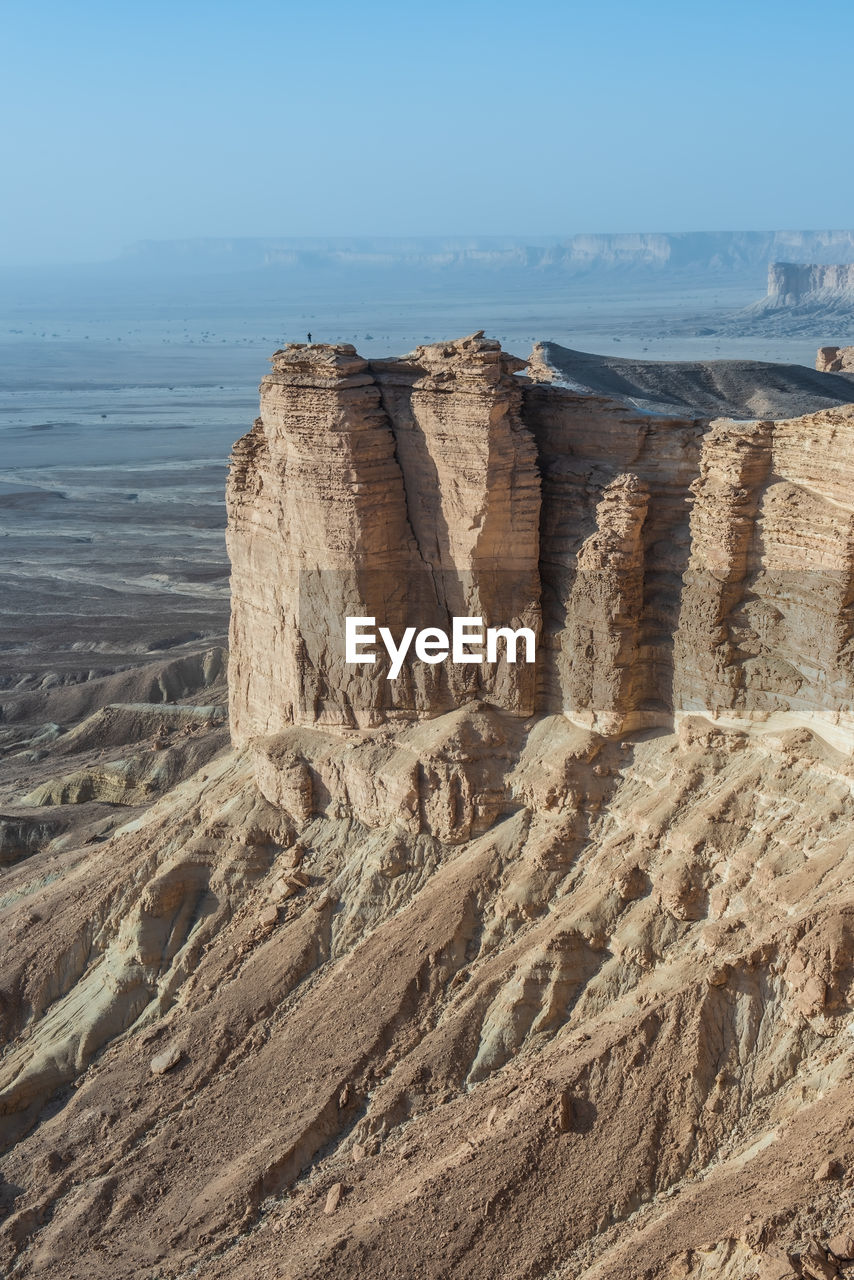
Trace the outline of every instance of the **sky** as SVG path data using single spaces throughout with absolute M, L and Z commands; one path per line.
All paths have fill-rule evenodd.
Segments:
M 561 237 L 580 232 L 842 228 L 854 224 L 854 172 L 847 153 L 852 132 L 851 57 L 854 47 L 854 5 L 830 0 L 820 6 L 791 0 L 644 0 L 541 0 L 537 3 L 431 0 L 427 3 L 242 1 L 0 0 L 0 184 L 0 265 L 15 266 L 106 260 L 139 239 L 309 235 L 520 235 Z

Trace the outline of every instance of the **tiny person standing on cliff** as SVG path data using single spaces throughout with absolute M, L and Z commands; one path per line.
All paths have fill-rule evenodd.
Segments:
M 311 344 L 312 340 L 312 336 L 310 330 L 307 334 L 307 340 L 308 344 Z

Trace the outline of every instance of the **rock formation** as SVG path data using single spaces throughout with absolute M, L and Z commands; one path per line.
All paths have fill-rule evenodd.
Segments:
M 142 241 L 128 248 L 116 264 L 116 270 L 175 274 L 230 273 L 270 269 L 332 273 L 344 284 L 349 276 L 365 271 L 396 273 L 445 272 L 483 279 L 486 273 L 525 271 L 527 288 L 531 289 L 531 273 L 573 275 L 631 273 L 682 274 L 695 283 L 698 275 L 755 279 L 756 272 L 782 257 L 812 262 L 839 262 L 854 258 L 854 230 L 773 231 L 583 234 L 558 239 L 551 237 L 393 237 L 295 237 Z
M 854 347 L 825 346 L 818 350 L 816 362 L 816 370 L 823 372 L 849 372 L 854 373 Z
M 852 402 L 854 386 L 848 376 L 833 376 L 799 365 L 746 360 L 658 361 L 599 355 L 569 349 L 552 342 L 536 343 L 527 370 L 532 380 L 602 397 L 655 415 L 694 418 L 730 417 L 740 419 L 792 417 Z
M 408 624 L 449 629 L 452 617 L 482 617 L 485 625 L 539 628 L 538 538 L 539 482 L 533 441 L 518 419 L 522 390 L 511 374 L 523 364 L 502 353 L 498 344 L 476 335 L 459 343 L 418 349 L 409 359 L 368 365 L 351 347 L 292 346 L 274 356 L 273 373 L 262 385 L 262 413 L 252 433 L 237 444 L 229 488 L 229 549 L 234 567 L 231 648 L 232 729 L 236 743 L 290 724 L 368 726 L 399 716 L 435 715 L 453 708 L 462 697 L 484 696 L 523 715 L 533 710 L 533 670 L 509 671 L 504 659 L 493 669 L 408 662 L 399 680 L 387 681 L 388 663 L 345 667 L 344 618 L 373 617 L 399 639 Z
M 767 294 L 739 312 L 732 313 L 722 321 L 712 320 L 715 333 L 722 337 L 803 337 L 804 341 L 813 340 L 823 330 L 832 334 L 854 323 L 854 263 L 846 251 L 845 259 L 834 262 L 772 262 L 768 269 Z M 818 370 L 836 375 L 846 372 L 842 367 L 818 363 Z
M 287 347 L 262 387 L 262 418 L 235 448 L 228 498 L 234 605 L 230 662 L 231 747 L 222 742 L 218 654 L 151 677 L 131 672 L 80 699 L 76 725 L 60 689 L 2 702 L 0 945 L 0 1251 L 9 1276 L 61 1280 L 204 1276 L 210 1280 L 548 1277 L 552 1280 L 767 1280 L 848 1275 L 853 1258 L 854 1102 L 850 1085 L 854 978 L 851 825 L 854 820 L 854 486 L 854 405 L 759 419 L 645 412 L 615 396 L 518 376 L 519 363 L 479 335 L 391 361 L 363 362 L 350 347 Z M 473 668 L 409 660 L 397 681 L 342 661 L 341 609 L 402 625 L 444 625 L 456 611 L 539 630 L 537 663 Z M 155 706 L 155 686 L 179 706 Z
M 854 409 L 829 410 L 799 421 L 737 423 L 649 415 L 553 381 L 519 382 L 520 363 L 478 334 L 457 343 L 420 349 L 405 359 L 368 364 L 349 347 L 291 347 L 274 357 L 274 374 L 262 385 L 262 418 L 236 447 L 229 489 L 229 544 L 234 573 L 230 675 L 232 736 L 238 745 L 296 727 L 370 728 L 401 719 L 433 718 L 479 698 L 520 716 L 559 710 L 576 723 L 609 734 L 651 725 L 671 726 L 685 712 L 752 722 L 798 711 L 805 662 L 821 670 L 822 717 L 830 727 L 854 729 L 848 680 L 847 617 L 852 545 L 847 442 L 854 442 Z M 387 660 L 368 667 L 345 664 L 343 626 L 346 615 L 375 617 L 399 636 L 407 626 L 449 628 L 452 616 L 482 616 L 487 624 L 543 628 L 536 674 L 524 663 L 474 666 L 430 665 L 411 656 L 397 680 L 390 680 Z M 830 448 L 841 460 L 830 473 L 818 462 Z M 812 716 L 819 714 L 814 687 L 809 689 Z
M 767 298 L 769 305 L 788 307 L 801 304 L 812 299 L 819 300 L 833 296 L 847 297 L 849 303 L 854 295 L 854 263 L 848 262 L 840 264 L 809 264 L 785 262 L 776 262 L 769 265 Z

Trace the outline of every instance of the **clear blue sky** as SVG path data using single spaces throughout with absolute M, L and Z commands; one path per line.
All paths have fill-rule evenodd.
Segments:
M 105 259 L 135 239 L 234 235 L 503 234 L 560 235 L 589 231 L 842 227 L 854 224 L 854 174 L 851 164 L 854 5 L 786 0 L 644 0 L 507 2 L 482 0 L 297 4 L 289 0 L 136 0 L 0 0 L 0 85 L 4 125 L 0 142 L 0 262 L 20 264 Z

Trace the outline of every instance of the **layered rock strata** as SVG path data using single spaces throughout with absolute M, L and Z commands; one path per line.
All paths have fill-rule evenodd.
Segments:
M 521 388 L 511 375 L 523 364 L 504 354 L 498 344 L 476 335 L 459 343 L 418 349 L 410 358 L 371 366 L 350 347 L 292 346 L 277 354 L 261 389 L 262 416 L 235 449 L 228 492 L 230 553 L 234 569 L 231 644 L 232 731 L 237 742 L 293 724 L 365 727 L 391 718 L 435 715 L 467 698 L 484 696 L 522 715 L 533 711 L 534 668 L 509 670 L 503 655 L 494 667 L 407 661 L 397 680 L 387 680 L 389 664 L 381 645 L 374 665 L 345 664 L 345 618 L 372 617 L 399 642 L 406 627 L 451 629 L 453 616 L 482 618 L 485 625 L 539 628 L 538 535 L 539 483 L 534 444 L 520 422 Z
M 820 372 L 854 372 L 854 347 L 850 346 L 841 347 L 835 346 L 825 346 L 818 349 L 816 364 L 816 369 Z
M 854 1262 L 854 1099 L 850 1085 L 854 989 L 852 675 L 852 407 L 790 420 L 734 421 L 647 415 L 609 397 L 518 379 L 497 346 L 477 337 L 368 367 L 349 348 L 289 349 L 264 391 L 263 421 L 237 446 L 229 498 L 235 577 L 231 713 L 237 750 L 222 743 L 218 654 L 115 677 L 73 695 L 58 688 L 6 699 L 0 773 L 4 858 L 0 920 L 0 1268 L 18 1280 L 206 1275 L 207 1280 L 548 1277 L 552 1280 L 841 1280 Z M 381 672 L 346 668 L 331 627 L 341 607 L 376 611 L 401 626 L 415 607 L 444 622 L 452 609 L 513 610 L 542 628 L 535 684 L 521 667 L 476 672 L 408 666 L 401 689 L 384 695 Z
M 850 677 L 850 607 L 853 540 L 850 462 L 854 410 L 842 407 L 790 421 L 739 422 L 649 415 L 608 398 L 515 376 L 521 365 L 481 336 L 419 350 L 406 359 L 367 363 L 348 347 L 289 347 L 274 358 L 274 372 L 262 385 L 262 417 L 235 449 L 229 489 L 229 545 L 234 567 L 230 681 L 232 733 L 238 744 L 300 726 L 348 729 L 429 718 L 478 699 L 521 716 L 560 712 L 577 724 L 610 734 L 673 723 L 680 714 L 704 714 L 750 725 L 784 717 L 819 722 L 840 742 L 854 730 Z M 410 655 L 394 681 L 381 646 L 373 666 L 346 664 L 343 630 L 346 615 L 373 617 L 399 637 L 407 627 L 450 629 L 453 616 L 480 616 L 487 625 L 532 628 L 539 637 L 537 663 L 429 664 Z
M 854 263 L 829 264 L 776 262 L 769 265 L 767 295 L 769 304 L 780 306 L 798 305 L 810 298 L 817 298 L 835 295 L 846 297 L 850 301 L 854 296 Z

